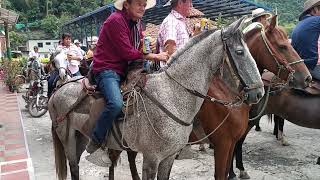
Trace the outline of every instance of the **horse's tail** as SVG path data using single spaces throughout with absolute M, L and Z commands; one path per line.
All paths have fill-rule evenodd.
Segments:
M 268 120 L 271 124 L 273 120 L 273 114 L 267 114 Z
M 63 145 L 59 138 L 55 129 L 53 125 L 52 126 L 52 135 L 54 148 L 55 158 L 56 173 L 58 177 L 59 180 L 65 180 L 67 177 L 67 170 L 66 157 Z
M 53 100 L 54 96 L 51 96 L 48 103 L 48 106 L 50 117 L 52 121 L 52 126 L 51 130 L 52 134 L 53 142 L 55 157 L 56 174 L 57 174 L 59 180 L 65 180 L 67 177 L 67 161 L 64 147 L 56 131 L 56 129 L 55 124 L 57 120 L 56 116 L 57 114 L 54 104 Z

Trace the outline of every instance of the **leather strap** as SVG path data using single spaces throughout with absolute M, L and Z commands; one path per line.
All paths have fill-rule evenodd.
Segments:
M 142 88 L 141 87 L 142 93 L 143 91 L 145 95 L 158 107 L 166 114 L 176 122 L 184 126 L 188 126 L 192 125 L 194 120 L 190 123 L 187 123 L 177 117 L 168 110 L 161 104 L 150 94 Z

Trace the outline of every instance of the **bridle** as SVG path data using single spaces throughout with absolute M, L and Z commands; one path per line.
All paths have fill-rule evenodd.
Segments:
M 190 93 L 196 96 L 212 103 L 217 103 L 226 107 L 236 107 L 241 106 L 248 96 L 246 93 L 241 93 L 237 96 L 236 96 L 235 100 L 228 101 L 220 100 L 208 95 L 204 95 L 201 93 L 195 90 L 190 89 L 186 87 L 182 84 L 173 78 L 167 71 L 168 70 L 164 70 L 165 74 L 172 80 L 174 81 Z M 225 35 L 225 31 L 223 28 L 221 31 L 221 37 L 224 47 L 224 51 L 225 53 L 224 58 L 222 64 L 219 68 L 218 71 L 222 69 L 224 62 L 228 62 L 226 64 L 228 65 L 231 72 L 231 73 L 236 75 L 241 82 L 243 86 L 243 90 L 240 90 L 240 92 L 245 91 L 243 92 L 247 92 L 254 89 L 261 88 L 263 87 L 263 84 L 259 84 L 250 86 L 248 86 L 243 82 L 245 82 L 236 70 L 236 73 L 231 71 L 235 71 L 236 67 L 232 67 L 231 62 L 233 63 L 234 59 L 230 50 L 227 42 L 231 37 L 232 36 L 227 36 Z
M 301 63 L 305 62 L 304 61 L 303 59 L 299 59 L 295 61 L 290 63 L 278 53 L 277 52 L 268 39 L 266 35 L 266 33 L 263 27 L 262 26 L 260 33 L 265 46 L 268 51 L 273 58 L 277 65 L 277 72 L 276 76 L 279 78 L 280 78 L 280 74 L 282 70 L 287 70 L 289 73 L 288 77 L 286 81 L 286 83 L 287 85 L 292 78 L 293 78 L 293 73 L 294 75 L 295 71 L 291 66 Z
M 268 39 L 266 35 L 265 31 L 263 27 L 261 27 L 261 32 L 260 30 L 261 37 L 263 41 L 266 48 L 270 54 L 273 58 L 273 59 L 276 63 L 278 68 L 276 76 L 271 79 L 270 85 L 267 86 L 266 96 L 265 101 L 261 109 L 258 114 L 253 118 L 249 118 L 249 121 L 252 121 L 257 119 L 261 117 L 265 109 L 266 109 L 269 98 L 271 91 L 271 86 L 274 86 L 273 82 L 277 79 L 280 79 L 280 74 L 282 70 L 287 70 L 289 73 L 287 80 L 286 79 L 285 83 L 277 83 L 277 86 L 280 87 L 281 90 L 286 87 L 287 87 L 289 83 L 292 79 L 295 72 L 295 71 L 291 66 L 304 62 L 303 58 L 290 63 L 287 62 L 286 59 L 281 57 L 281 55 L 279 55 Z

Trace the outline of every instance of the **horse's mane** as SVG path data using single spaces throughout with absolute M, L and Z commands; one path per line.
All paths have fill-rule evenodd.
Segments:
M 252 29 L 247 32 L 244 34 L 245 38 L 246 39 L 247 39 L 254 36 L 256 33 L 261 31 L 261 29 L 259 28 L 254 28 L 256 29 Z
M 201 41 L 206 38 L 214 32 L 217 30 L 215 29 L 211 30 L 209 30 L 198 35 L 192 38 L 185 44 L 183 48 L 180 49 L 173 54 L 171 58 L 172 58 L 172 61 L 167 65 L 169 66 L 175 62 L 178 58 L 180 56 L 186 51 L 190 48 L 195 44 Z

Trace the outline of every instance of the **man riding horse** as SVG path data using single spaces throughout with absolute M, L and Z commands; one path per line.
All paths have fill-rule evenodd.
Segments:
M 309 69 L 310 72 L 314 80 L 315 79 L 320 80 L 320 64 L 319 51 L 320 41 L 319 37 L 320 33 L 320 0 L 309 0 L 304 3 L 304 9 L 302 13 L 299 18 L 300 22 L 293 31 L 292 36 L 292 45 L 299 55 L 303 58 L 305 63 Z
M 123 101 L 120 87 L 121 83 L 126 77 L 128 69 L 128 65 L 134 61 L 143 63 L 143 59 L 147 59 L 153 61 L 166 61 L 169 57 L 167 52 L 163 52 L 159 54 L 155 54 L 151 53 L 147 54 L 143 54 L 141 50 L 141 41 L 143 38 L 141 21 L 146 9 L 153 7 L 157 2 L 154 0 L 117 0 L 114 4 L 118 11 L 109 16 L 107 20 L 105 21 L 100 33 L 93 60 L 93 73 L 99 89 L 107 102 L 104 110 L 98 119 L 90 140 L 86 148 L 87 152 L 91 154 L 95 152 L 99 149 L 104 141 L 108 131 L 112 128 L 112 122 L 117 119 L 121 112 L 123 105 Z M 112 162 L 108 159 L 103 162 Z

